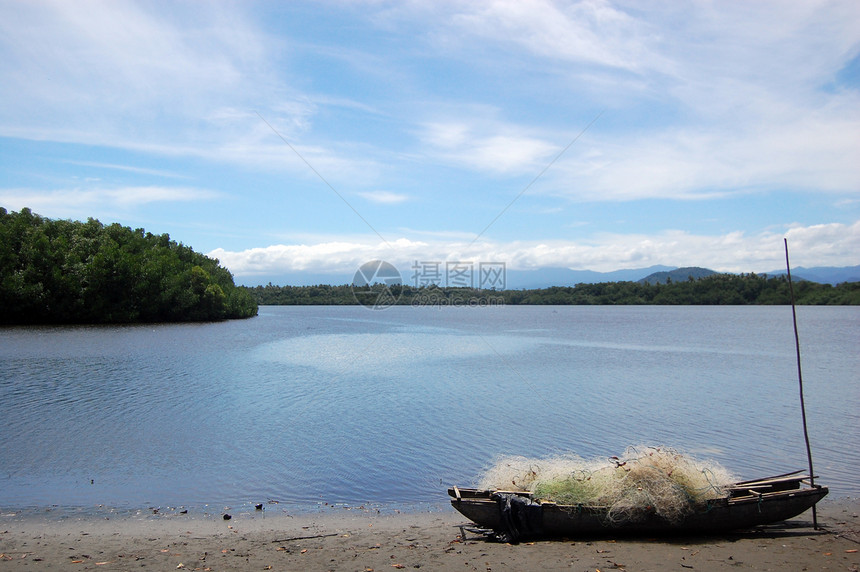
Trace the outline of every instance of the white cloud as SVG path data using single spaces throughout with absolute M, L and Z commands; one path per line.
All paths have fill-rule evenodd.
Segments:
M 773 2 L 639 6 L 605 0 L 525 2 L 498 0 L 427 5 L 409 3 L 394 7 L 370 3 L 355 10 L 355 16 L 393 32 L 422 28 L 422 45 L 397 56 L 362 45 L 363 51 L 329 42 L 313 45 L 267 34 L 242 5 L 180 6 L 168 12 L 128 1 L 15 3 L 0 6 L 0 75 L 5 78 L 0 87 L 0 135 L 122 147 L 157 154 L 183 155 L 309 176 L 308 170 L 253 112 L 258 109 L 313 167 L 337 184 L 379 187 L 401 153 L 496 175 L 536 174 L 565 142 L 558 127 L 530 113 L 532 124 L 509 102 L 461 101 L 425 87 L 416 101 L 402 70 L 428 41 L 441 61 L 474 61 L 478 78 L 517 65 L 528 71 L 536 93 L 550 89 L 560 111 L 608 106 L 607 115 L 566 157 L 567 168 L 554 167 L 536 190 L 618 200 L 655 196 L 685 198 L 757 186 L 857 190 L 860 170 L 852 158 L 860 137 L 860 95 L 830 85 L 839 69 L 860 50 L 860 8 L 856 2 L 794 3 Z M 396 106 L 334 92 L 302 93 L 295 86 L 312 84 L 313 78 L 282 64 L 291 50 L 340 60 L 353 71 L 395 86 L 390 95 Z M 417 149 L 356 143 L 324 132 L 317 121 L 323 107 L 344 108 L 365 116 L 388 115 L 416 137 Z M 648 118 L 651 105 L 673 109 L 663 122 Z M 615 122 L 631 122 L 633 129 L 608 128 Z M 642 115 L 630 116 L 629 105 Z M 583 157 L 588 150 L 600 157 Z
M 10 56 L 2 66 L 9 90 L 4 123 L 15 125 L 22 121 L 49 126 L 61 117 L 63 125 L 76 125 L 85 132 L 87 120 L 103 130 L 117 119 L 145 113 L 145 105 L 154 124 L 160 124 L 211 100 L 226 89 L 241 88 L 248 62 L 260 61 L 262 50 L 259 38 L 249 30 L 238 14 L 226 14 L 219 10 L 208 10 L 198 14 L 181 9 L 173 11 L 173 19 L 169 20 L 130 2 L 89 2 L 85 4 L 58 2 L 8 4 L 3 16 L 3 50 Z M 21 115 L 22 110 L 34 111 L 34 115 Z M 16 97 L 13 90 L 22 90 Z
M 258 110 L 296 147 L 299 134 L 306 135 L 318 106 L 304 95 L 288 87 L 288 75 L 275 68 L 275 42 L 245 16 L 239 7 L 227 5 L 177 5 L 168 11 L 135 2 L 119 1 L 78 3 L 54 2 L 0 4 L 0 75 L 5 79 L 0 86 L 0 136 L 116 147 L 158 155 L 202 157 L 207 160 L 306 172 L 306 165 L 283 160 L 287 149 L 253 111 Z M 322 169 L 329 168 L 332 177 L 346 170 L 350 175 L 367 172 L 354 160 L 339 158 L 336 149 L 305 144 L 300 151 Z
M 366 261 L 382 258 L 403 270 L 410 268 L 415 261 L 442 261 L 505 262 L 508 269 L 524 270 L 545 267 L 562 267 L 603 271 L 650 266 L 660 264 L 674 266 L 704 266 L 715 270 L 731 272 L 771 271 L 784 265 L 783 237 L 788 238 L 792 253 L 792 264 L 796 266 L 846 266 L 860 263 L 860 220 L 852 225 L 834 224 L 807 226 L 791 225 L 779 231 L 771 230 L 752 235 L 736 232 L 719 235 L 699 235 L 684 231 L 670 230 L 651 235 L 637 234 L 599 234 L 582 241 L 552 241 L 476 242 L 415 241 L 403 238 L 391 242 L 391 246 L 373 241 L 336 241 L 297 245 L 276 245 L 239 251 L 215 250 L 207 254 L 217 258 L 239 278 L 272 275 L 297 271 L 348 275 Z
M 855 2 L 797 3 L 772 2 L 635 6 L 602 1 L 526 3 L 502 0 L 478 3 L 454 3 L 451 17 L 435 16 L 447 33 L 438 37 L 438 46 L 464 57 L 473 51 L 483 55 L 480 64 L 503 70 L 529 53 L 528 66 L 553 77 L 576 78 L 558 86 L 558 97 L 584 98 L 583 106 L 606 105 L 606 114 L 586 138 L 549 172 L 535 191 L 589 199 L 700 198 L 759 188 L 847 192 L 860 192 L 860 165 L 854 157 L 860 145 L 860 95 L 854 86 L 835 88 L 836 73 L 860 52 L 860 4 Z M 477 131 L 470 123 L 437 119 L 425 126 L 423 140 L 446 159 L 480 170 L 528 170 L 547 155 L 546 136 L 513 138 L 499 126 Z M 488 58 L 471 41 L 489 40 L 499 49 Z M 652 107 L 661 119 L 651 119 Z
M 548 172 L 537 191 L 590 200 L 633 200 L 645 198 L 705 198 L 754 190 L 803 190 L 819 192 L 860 193 L 860 164 L 854 159 L 860 146 L 860 96 L 851 102 L 808 116 L 785 117 L 781 123 L 738 125 L 731 128 L 700 131 L 690 127 L 619 139 L 591 133 L 587 149 L 574 149 Z
M 25 189 L 0 189 L 0 203 L 8 210 L 19 210 L 27 206 L 38 214 L 52 218 L 59 217 L 91 216 L 95 212 L 107 209 L 125 209 L 156 202 L 176 202 L 207 201 L 221 198 L 221 194 L 213 191 L 186 187 L 138 186 L 134 187 L 64 189 L 48 191 Z
M 226 4 L 177 5 L 166 11 L 154 5 L 126 0 L 71 3 L 59 0 L 37 3 L 0 3 L 0 100 L 0 136 L 119 148 L 157 156 L 186 157 L 314 178 L 305 160 L 334 184 L 371 185 L 380 174 L 374 147 L 325 134 L 313 123 L 322 109 L 335 107 L 378 116 L 379 112 L 372 104 L 336 94 L 303 92 L 298 86 L 309 82 L 297 80 L 285 54 L 292 46 L 288 37 L 276 37 L 256 22 L 250 6 Z M 258 115 L 258 111 L 301 155 L 299 159 Z
M 360 192 L 359 195 L 367 200 L 371 202 L 383 204 L 394 204 L 403 202 L 409 200 L 408 196 L 404 194 L 381 190 L 375 190 L 377 191 Z
M 189 178 L 187 176 L 172 172 L 163 170 L 137 167 L 129 165 L 114 164 L 92 161 L 65 160 L 64 163 L 72 164 L 81 166 L 124 171 L 137 174 L 150 175 L 167 178 Z
M 427 248 L 427 243 L 411 241 L 403 238 L 388 243 L 335 241 L 312 244 L 288 245 L 281 244 L 239 251 L 229 251 L 219 248 L 206 254 L 218 259 L 237 276 L 246 276 L 293 271 L 303 271 L 329 273 L 353 272 L 363 263 L 376 258 L 395 259 L 391 255 L 397 252 L 397 259 L 404 259 Z
M 481 121 L 450 121 L 426 123 L 418 134 L 420 139 L 427 145 L 428 156 L 435 160 L 463 166 L 485 172 L 507 174 L 533 171 L 545 165 L 553 151 L 557 151 L 557 146 L 525 132 L 525 128 L 485 119 Z
M 463 37 L 473 37 L 511 47 L 511 51 L 524 50 L 542 59 L 563 60 L 636 71 L 646 63 L 652 68 L 658 58 L 648 47 L 654 33 L 646 23 L 633 17 L 606 1 L 594 0 L 583 2 L 554 2 L 543 0 L 524 2 L 513 0 L 498 0 L 487 2 L 463 2 L 450 20 L 450 33 L 444 36 L 447 42 L 460 43 Z
M 792 253 L 792 265 L 797 266 L 846 266 L 860 264 L 860 220 L 852 225 L 837 224 L 817 225 L 805 227 L 794 225 L 780 231 L 766 231 L 751 235 L 740 232 L 732 232 L 721 235 L 699 235 L 686 231 L 669 230 L 651 235 L 637 234 L 600 234 L 580 243 L 551 242 L 534 247 L 528 246 L 514 249 L 511 258 L 515 267 L 536 268 L 543 266 L 559 266 L 606 271 L 622 268 L 645 267 L 658 264 L 673 266 L 701 266 L 720 271 L 732 272 L 769 271 L 784 266 L 783 237 L 788 238 Z

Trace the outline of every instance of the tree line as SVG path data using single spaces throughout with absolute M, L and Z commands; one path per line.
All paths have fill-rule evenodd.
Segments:
M 494 291 L 465 288 L 414 287 L 407 285 L 389 286 L 391 296 L 398 305 L 433 305 L 456 306 L 509 305 L 779 305 L 790 304 L 789 285 L 786 276 L 772 276 L 752 274 L 715 274 L 704 278 L 658 284 L 625 281 L 577 285 L 573 287 L 552 287 L 539 289 Z M 260 305 L 353 305 L 358 303 L 350 285 L 276 286 L 271 284 L 246 288 Z M 860 305 L 860 282 L 847 282 L 835 286 L 800 280 L 794 282 L 796 303 L 803 305 Z
M 250 292 L 235 285 L 231 273 L 212 259 L 170 239 L 168 234 L 157 235 L 117 224 L 105 225 L 91 217 L 85 222 L 43 218 L 26 207 L 15 213 L 0 207 L 0 324 L 122 323 L 149 322 L 203 321 L 250 317 L 257 314 L 257 304 Z

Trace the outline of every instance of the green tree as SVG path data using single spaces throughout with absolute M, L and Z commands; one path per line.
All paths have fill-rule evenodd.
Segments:
M 84 222 L 44 219 L 25 208 L 17 213 L 0 208 L 0 323 L 118 323 L 122 322 L 208 320 L 249 317 L 257 314 L 257 305 L 247 290 L 235 286 L 232 275 L 213 260 L 171 240 L 167 234 L 157 235 L 115 224 L 106 226 L 91 218 Z

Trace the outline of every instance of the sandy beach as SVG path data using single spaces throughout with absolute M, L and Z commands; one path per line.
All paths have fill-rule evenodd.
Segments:
M 860 501 L 856 499 L 826 499 L 818 505 L 819 531 L 813 530 L 810 512 L 780 525 L 709 537 L 635 538 L 579 538 L 526 542 L 516 545 L 493 542 L 459 527 L 467 522 L 455 511 L 380 515 L 366 510 L 333 508 L 326 512 L 293 516 L 278 507 L 237 512 L 227 521 L 219 514 L 183 514 L 175 510 L 122 515 L 90 513 L 85 516 L 4 512 L 0 519 L 0 572 L 19 570 L 315 570 L 380 571 L 398 569 L 478 571 L 509 570 L 639 571 L 654 570 L 860 570 Z

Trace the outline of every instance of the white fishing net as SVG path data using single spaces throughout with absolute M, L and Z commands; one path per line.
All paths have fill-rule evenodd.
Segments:
M 518 456 L 504 457 L 485 473 L 478 486 L 483 489 L 532 492 L 537 499 L 564 505 L 599 507 L 607 509 L 607 518 L 614 522 L 634 522 L 653 512 L 671 522 L 677 522 L 697 506 L 709 500 L 726 496 L 727 490 L 737 479 L 716 462 L 699 460 L 670 448 L 660 447 L 629 447 L 622 456 L 605 459 L 587 460 L 575 455 L 565 455 L 542 459 L 536 459 Z

